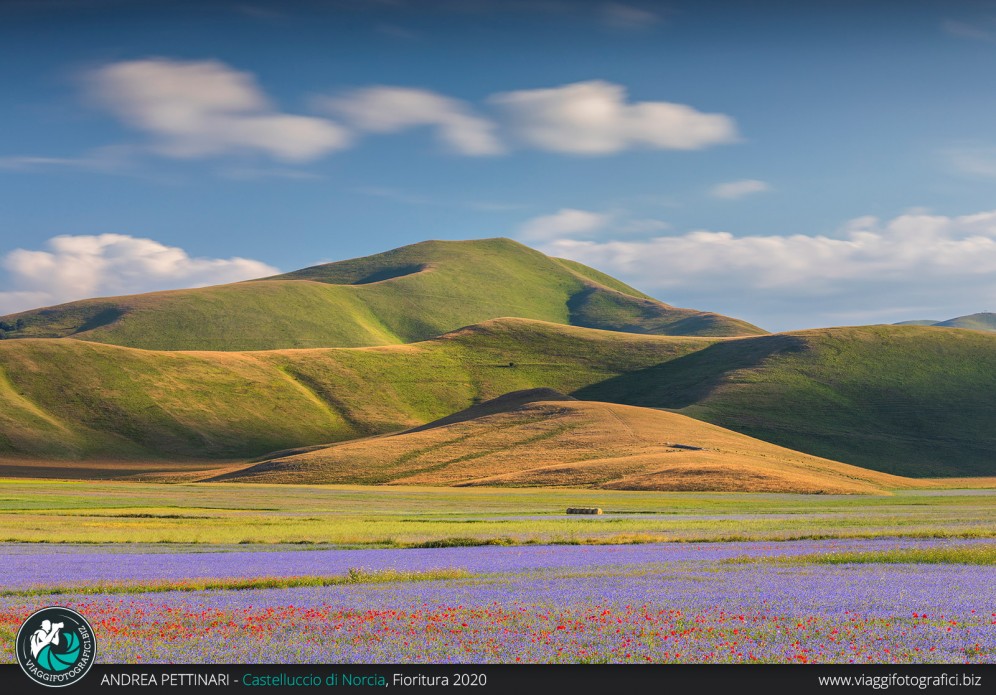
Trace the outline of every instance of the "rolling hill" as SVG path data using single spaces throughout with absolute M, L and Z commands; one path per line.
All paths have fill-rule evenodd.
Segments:
M 524 319 L 498 319 L 466 327 L 428 341 L 395 346 L 242 352 L 186 352 L 141 350 L 78 340 L 48 339 L 0 341 L 0 456 L 66 459 L 246 459 L 280 449 L 324 444 L 413 428 L 512 391 L 546 386 L 585 400 L 667 409 L 800 452 L 884 472 L 915 477 L 996 475 L 996 334 L 955 329 L 885 326 L 827 329 L 732 339 L 641 335 L 589 329 Z
M 662 364 L 586 387 L 572 394 L 582 398 L 680 410 L 686 414 L 750 436 L 815 455 L 893 474 L 915 476 L 993 475 L 996 466 L 996 335 L 973 331 L 907 326 L 871 326 L 813 330 L 718 342 L 702 350 Z
M 934 326 L 960 328 L 976 330 L 991 331 L 996 331 L 996 313 L 988 312 L 982 312 L 938 322 Z
M 759 335 L 765 332 L 749 323 L 712 313 L 672 307 L 655 300 L 598 271 L 575 262 L 552 258 L 507 238 L 466 241 L 428 241 L 367 257 L 320 265 L 266 279 L 202 288 L 79 301 L 2 317 L 8 338 L 73 338 L 95 342 L 153 350 L 195 350 L 238 351 L 325 347 L 358 347 L 409 343 L 428 339 L 462 327 L 501 317 L 517 317 L 606 330 L 659 335 L 731 336 Z
M 75 340 L 30 339 L 0 341 L 0 455 L 57 458 L 230 459 L 257 456 L 276 449 L 335 441 L 410 428 L 509 391 L 545 385 L 569 391 L 636 369 L 648 367 L 710 345 L 712 339 L 648 336 L 585 329 L 518 319 L 503 319 L 469 327 L 430 341 L 408 345 L 352 349 L 323 349 L 247 352 L 187 352 L 142 350 Z
M 815 493 L 871 493 L 913 485 L 911 481 L 795 452 L 674 413 L 615 404 L 579 401 L 549 389 L 535 389 L 510 393 L 423 426 L 397 434 L 370 437 L 305 451 L 282 452 L 245 469 L 217 476 L 213 480 L 272 483 L 425 485 L 430 486 L 501 486 L 588 487 L 625 490 L 732 491 Z
M 913 325 L 958 328 L 996 332 L 996 313 L 988 312 L 982 312 L 954 318 L 942 321 L 930 320 L 918 320 L 901 322 L 893 325 Z

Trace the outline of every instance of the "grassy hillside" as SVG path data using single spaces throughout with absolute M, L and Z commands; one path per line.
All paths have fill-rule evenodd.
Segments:
M 583 329 L 509 318 L 490 322 L 423 343 L 376 348 L 295 350 L 238 353 L 146 351 L 74 340 L 8 340 L 0 343 L 0 455 L 63 458 L 230 458 L 254 456 L 284 448 L 323 443 L 403 429 L 421 424 L 506 392 L 544 385 L 569 391 L 701 349 L 710 343 L 708 339 L 644 336 Z
M 813 455 L 890 473 L 917 477 L 996 475 L 996 335 L 977 331 L 893 326 L 830 329 L 736 339 L 652 336 L 595 330 L 521 319 L 501 319 L 470 326 L 426 342 L 373 348 L 290 350 L 236 353 L 145 351 L 74 340 L 7 340 L 0 342 L 0 455 L 74 459 L 172 457 L 230 459 L 402 430 L 435 420 L 501 394 L 534 387 L 550 387 L 583 399 L 669 409 L 763 440 Z
M 996 332 L 996 313 L 988 312 L 982 312 L 942 321 L 932 320 L 925 320 L 905 321 L 893 325 L 911 325 L 945 327 L 987 331 L 992 331 Z
M 2 317 L 5 324 L 22 327 L 5 333 L 8 338 L 74 337 L 82 340 L 154 350 L 258 350 L 323 347 L 355 347 L 398 344 L 424 340 L 461 327 L 501 317 L 517 317 L 610 330 L 652 334 L 722 336 L 763 334 L 757 327 L 725 316 L 667 306 L 604 274 L 577 263 L 553 259 L 506 238 L 457 242 L 430 241 L 367 257 L 312 267 L 267 279 L 205 288 L 88 300 Z
M 910 486 L 912 481 L 801 454 L 674 413 L 622 405 L 579 401 L 546 388 L 515 392 L 404 433 L 371 437 L 308 451 L 282 454 L 242 470 L 218 476 L 215 480 L 243 482 L 328 484 L 381 484 L 435 486 L 587 487 L 633 490 L 777 492 L 845 494 L 870 492 Z
M 992 475 L 996 470 L 996 335 L 960 330 L 942 331 L 927 327 L 873 326 L 869 327 L 826 329 L 721 342 L 688 356 L 582 389 L 574 395 L 584 398 L 672 409 L 755 437 L 808 453 L 898 475 L 925 476 Z
M 949 327 L 988 331 L 996 331 L 996 313 L 986 312 L 982 312 L 939 322 L 933 325 L 944 327 Z

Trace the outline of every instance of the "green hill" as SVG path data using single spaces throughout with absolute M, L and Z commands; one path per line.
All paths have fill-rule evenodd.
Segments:
M 249 352 L 198 352 L 148 351 L 75 340 L 32 339 L 0 341 L 0 455 L 63 458 L 234 458 L 255 456 L 279 449 L 332 442 L 416 426 L 509 391 L 548 385 L 568 391 L 701 349 L 713 342 L 709 339 L 648 336 L 585 329 L 506 318 L 470 327 L 431 341 L 401 346 Z
M 7 340 L 0 343 L 0 457 L 245 459 L 281 449 L 312 446 L 415 427 L 508 392 L 545 386 L 582 399 L 668 409 L 797 451 L 889 473 L 914 477 L 996 475 L 996 335 L 974 331 L 885 326 L 830 329 L 736 339 L 652 336 L 585 329 L 523 319 L 501 319 L 470 326 L 429 341 L 396 346 L 251 352 L 190 352 L 146 351 L 75 340 Z
M 95 342 L 154 350 L 258 350 L 323 347 L 356 347 L 407 343 L 428 339 L 461 327 L 501 317 L 516 317 L 616 331 L 663 335 L 736 336 L 764 334 L 762 330 L 748 323 L 716 314 L 672 307 L 657 301 L 600 272 L 574 262 L 555 259 L 506 238 L 468 241 L 429 241 L 367 257 L 316 266 L 267 279 L 203 288 L 80 301 L 1 317 L 13 330 L 6 333 L 8 338 L 75 338 Z
M 988 331 L 992 331 L 996 332 L 996 313 L 988 312 L 980 312 L 943 321 L 929 320 L 920 320 L 900 322 L 892 325 L 910 325 L 944 327 Z
M 811 454 L 897 475 L 922 476 L 991 475 L 996 472 L 996 335 L 960 330 L 941 331 L 927 327 L 870 326 L 866 327 L 825 329 L 719 342 L 682 358 L 587 387 L 573 394 L 581 398 L 671 409 L 770 442 Z
M 986 312 L 983 312 L 950 319 L 933 324 L 942 327 L 949 327 L 988 331 L 996 331 L 996 313 Z

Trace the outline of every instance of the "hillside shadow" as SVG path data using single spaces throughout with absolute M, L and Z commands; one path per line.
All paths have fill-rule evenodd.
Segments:
M 125 312 L 117 306 L 109 306 L 97 311 L 85 319 L 85 320 L 74 333 L 81 333 L 108 325 L 114 323 L 123 316 Z
M 575 391 L 571 395 L 583 400 L 601 401 L 646 407 L 680 409 L 699 402 L 708 396 L 733 371 L 757 367 L 765 360 L 775 355 L 799 352 L 805 349 L 805 341 L 795 336 L 773 335 L 760 337 L 718 342 L 702 350 L 650 367 L 611 378 Z
M 570 295 L 566 303 L 571 325 L 592 328 L 605 328 L 610 325 L 612 329 L 636 333 L 648 333 L 645 323 L 660 318 L 667 311 L 653 301 L 631 296 L 608 288 L 589 286 Z M 594 304 L 596 300 L 603 302 L 601 306 Z
M 412 264 L 395 267 L 385 268 L 371 273 L 352 282 L 353 285 L 358 285 L 371 284 L 397 278 L 415 274 L 422 272 L 429 267 L 425 264 Z

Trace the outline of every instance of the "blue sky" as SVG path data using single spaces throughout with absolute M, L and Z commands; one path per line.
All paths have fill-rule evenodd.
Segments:
M 455 239 L 507 236 L 610 272 L 669 303 L 736 315 L 773 330 L 953 316 L 996 308 L 996 4 L 988 2 L 769 3 L 533 2 L 374 0 L 184 3 L 44 0 L 0 3 L 0 225 L 0 313 L 89 296 L 225 282 L 380 251 L 429 238 Z

